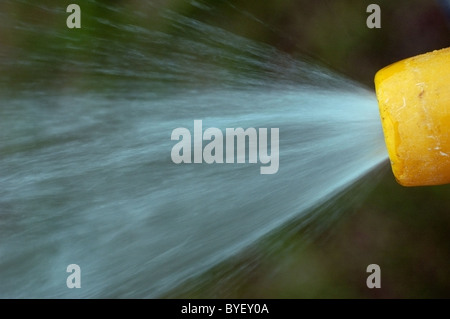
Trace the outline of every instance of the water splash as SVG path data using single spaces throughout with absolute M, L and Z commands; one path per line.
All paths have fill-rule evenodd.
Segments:
M 296 60 L 268 46 L 245 39 L 170 11 L 161 11 L 161 17 L 171 29 L 150 29 L 139 24 L 121 23 L 89 15 L 90 21 L 121 31 L 110 37 L 100 37 L 95 28 L 86 27 L 96 45 L 67 36 L 67 31 L 53 30 L 46 35 L 52 39 L 41 50 L 26 52 L 14 46 L 20 57 L 2 51 L 1 67 L 5 70 L 0 79 L 7 87 L 0 112 L 1 123 L 0 170 L 0 297 L 62 298 L 75 297 L 158 297 L 190 277 L 200 274 L 242 250 L 277 228 L 328 200 L 363 176 L 386 158 L 375 94 L 354 83 L 305 61 Z M 261 175 L 257 166 L 250 164 L 205 164 L 175 165 L 170 158 L 172 129 L 179 127 L 192 128 L 194 119 L 202 119 L 205 127 L 277 127 L 280 131 L 280 168 L 276 175 Z M 82 289 L 67 289 L 65 268 L 72 263 L 80 265 L 82 272 Z M 30 32 L 31 24 L 19 24 L 17 35 Z M 56 75 L 41 72 L 49 69 L 57 70 Z M 133 40 L 126 44 L 124 40 L 133 35 Z M 55 10 L 45 9 L 49 15 Z

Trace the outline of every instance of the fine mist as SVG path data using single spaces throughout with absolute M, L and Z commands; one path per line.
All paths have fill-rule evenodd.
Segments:
M 0 63 L 3 69 L 0 82 L 5 84 L 2 94 L 0 152 L 0 298 L 130 298 L 159 297 L 194 275 L 198 275 L 239 252 L 284 224 L 325 202 L 369 172 L 387 157 L 374 93 L 348 80 L 303 59 L 295 59 L 269 46 L 251 41 L 170 11 L 161 11 L 159 16 L 170 28 L 150 29 L 135 23 L 120 24 L 87 15 L 87 21 L 118 30 L 113 42 L 96 33 L 88 44 L 69 36 L 66 30 L 47 30 L 46 37 L 52 39 L 39 50 L 23 53 L 19 61 L 3 51 Z M 229 128 L 279 128 L 279 168 L 276 174 L 260 175 L 259 164 L 174 164 L 170 156 L 173 145 L 171 134 L 176 127 L 193 128 L 193 120 L 202 120 L 204 127 Z M 78 264 L 82 272 L 82 289 L 68 289 L 66 266 Z M 18 36 L 40 31 L 25 23 L 13 32 Z M 118 38 L 130 36 L 127 44 Z M 10 80 L 22 76 L 22 80 Z

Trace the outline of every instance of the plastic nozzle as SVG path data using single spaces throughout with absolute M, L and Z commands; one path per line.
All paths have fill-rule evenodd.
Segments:
M 450 183 L 450 48 L 446 48 L 399 61 L 380 70 L 375 76 L 375 87 L 386 144 L 393 172 L 398 182 L 404 186 L 414 186 L 437 185 Z

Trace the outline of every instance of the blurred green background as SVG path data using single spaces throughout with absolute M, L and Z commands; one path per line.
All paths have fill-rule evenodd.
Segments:
M 13 87 L 23 86 L 31 90 L 39 85 L 48 85 L 60 88 L 74 84 L 88 87 L 93 84 L 80 75 L 81 71 L 70 61 L 83 59 L 95 67 L 99 64 L 112 65 L 118 61 L 103 60 L 101 54 L 85 55 L 101 48 L 105 56 L 114 51 L 118 42 L 122 47 L 137 40 L 124 35 L 112 24 L 104 24 L 88 17 L 103 17 L 121 24 L 138 19 L 141 25 L 172 32 L 158 14 L 160 9 L 169 9 L 248 38 L 269 44 L 300 59 L 311 58 L 317 63 L 359 82 L 373 90 L 373 78 L 377 70 L 400 59 L 449 46 L 450 35 L 449 22 L 440 1 L 422 0 L 373 1 L 351 0 L 323 0 L 319 1 L 291 0 L 242 1 L 234 0 L 186 1 L 180 0 L 136 1 L 59 1 L 51 0 L 36 7 L 26 1 L 5 1 L 0 4 L 1 19 L 0 40 L 2 61 L 0 83 L 2 92 L 11 94 Z M 450 298 L 450 186 L 404 188 L 397 184 L 387 162 L 331 203 L 315 212 L 315 222 L 306 224 L 301 219 L 274 233 L 233 259 L 186 283 L 164 297 L 241 298 Z M 66 19 L 65 8 L 69 3 L 78 3 L 83 9 L 83 28 L 76 33 L 63 27 Z M 367 289 L 366 284 L 366 267 L 373 263 L 381 265 L 381 289 Z M 370 29 L 366 27 L 367 7 L 371 2 L 381 6 L 381 29 Z M 77 43 L 91 49 L 78 52 L 67 49 Z M 50 70 L 43 60 L 49 57 L 57 61 Z M 59 43 L 53 43 L 55 35 L 52 30 L 61 30 Z M 48 3 L 48 8 L 62 7 L 58 13 L 43 9 Z M 106 43 L 100 44 L 95 40 L 99 35 Z M 128 12 L 141 12 L 137 18 Z M 40 29 L 42 37 L 36 37 L 36 30 Z M 106 10 L 102 5 L 118 10 Z M 31 24 L 35 30 L 26 30 Z M 116 40 L 108 44 L 108 38 Z

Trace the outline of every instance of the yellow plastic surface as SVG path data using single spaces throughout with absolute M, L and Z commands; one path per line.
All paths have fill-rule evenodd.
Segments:
M 386 144 L 393 172 L 398 182 L 404 186 L 414 186 L 437 185 L 450 183 L 450 48 L 446 48 L 399 61 L 380 70 L 375 76 L 375 87 Z

